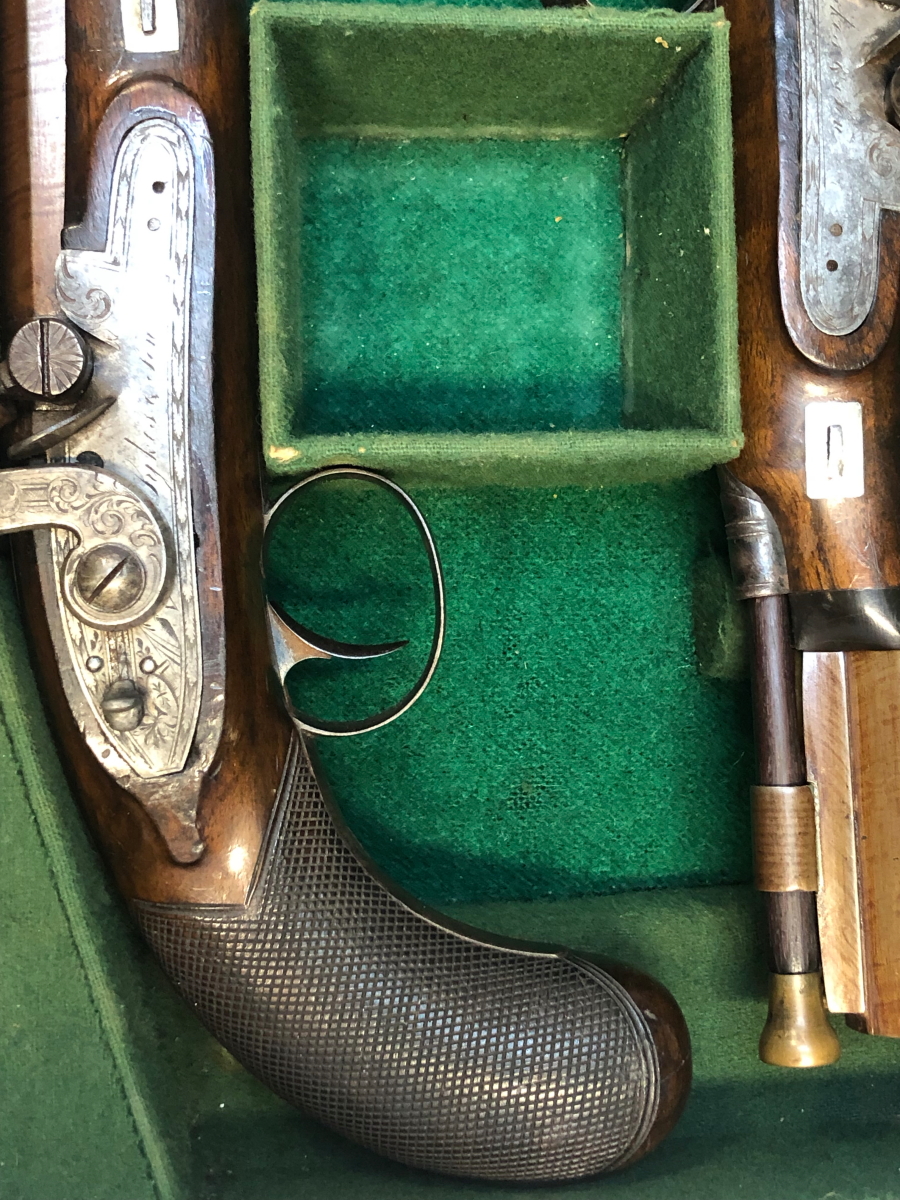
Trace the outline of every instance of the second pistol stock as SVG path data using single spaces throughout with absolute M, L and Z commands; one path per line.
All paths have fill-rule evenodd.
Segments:
M 900 520 L 897 278 L 900 261 L 900 140 L 892 98 L 900 20 L 894 7 L 857 0 L 737 0 L 726 8 L 732 24 L 744 453 L 722 480 L 735 580 L 750 609 L 754 636 L 755 710 L 760 785 L 755 798 L 757 882 L 767 897 L 773 970 L 770 1017 L 759 1048 L 766 1062 L 808 1067 L 833 1061 L 839 1051 L 822 1004 L 869 1032 L 900 1037 L 900 923 L 897 919 L 900 789 Z

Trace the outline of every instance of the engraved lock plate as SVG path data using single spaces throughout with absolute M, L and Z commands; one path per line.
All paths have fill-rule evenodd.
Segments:
M 800 283 L 803 302 L 811 321 L 825 335 L 848 335 L 863 324 L 876 298 L 879 268 L 879 232 L 882 209 L 900 211 L 900 131 L 887 121 L 885 94 L 900 26 L 900 13 L 894 5 L 868 0 L 798 0 L 801 116 Z
M 97 362 L 92 389 L 113 391 L 117 402 L 63 444 L 68 463 L 87 453 L 100 455 L 106 468 L 148 500 L 164 528 L 170 562 L 169 585 L 155 611 L 141 619 L 125 623 L 93 614 L 90 621 L 67 600 L 64 572 L 78 537 L 63 527 L 36 533 L 41 582 L 68 699 L 88 743 L 107 770 L 151 811 L 176 858 L 189 861 L 203 850 L 195 825 L 199 788 L 219 743 L 224 699 L 224 642 L 211 402 L 211 326 L 214 217 L 211 146 L 200 109 L 168 85 L 156 84 L 177 111 L 155 106 L 130 108 L 127 95 L 113 103 L 100 132 L 118 143 L 111 178 L 95 180 L 86 224 L 69 231 L 57 267 L 57 288 L 62 312 L 94 340 Z M 110 531 L 111 558 L 87 564 L 97 586 L 127 586 L 129 564 L 119 565 Z M 107 607 L 123 602 L 113 594 Z

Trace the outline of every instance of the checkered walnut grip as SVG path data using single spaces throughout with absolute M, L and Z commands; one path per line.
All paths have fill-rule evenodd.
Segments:
M 622 986 L 597 967 L 552 954 L 510 949 L 462 935 L 414 911 L 370 875 L 342 837 L 329 812 L 300 741 L 296 742 L 277 804 L 263 867 L 248 907 L 220 908 L 139 905 L 139 922 L 170 975 L 218 1039 L 249 1069 L 281 1096 L 344 1135 L 400 1162 L 449 1174 L 518 1181 L 565 1179 L 608 1170 L 624 1160 L 645 1138 L 659 1104 L 656 1052 L 641 1014 Z

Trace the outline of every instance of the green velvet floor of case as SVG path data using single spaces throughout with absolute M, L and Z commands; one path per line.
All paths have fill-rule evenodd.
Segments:
M 447 635 L 443 655 L 430 688 L 412 711 L 382 730 L 358 738 L 320 739 L 317 748 L 336 797 L 355 831 L 380 863 L 414 894 L 437 903 L 569 895 L 749 879 L 747 800 L 753 762 L 746 683 L 705 677 L 698 668 L 692 625 L 698 565 L 723 543 L 715 480 L 707 475 L 675 483 L 603 489 L 417 489 L 414 495 L 430 523 L 443 560 L 447 592 Z M 303 493 L 272 541 L 269 588 L 304 625 L 330 636 L 366 644 L 409 638 L 407 648 L 367 664 L 338 661 L 300 665 L 291 678 L 297 707 L 326 719 L 363 717 L 398 699 L 413 682 L 427 655 L 433 604 L 424 552 L 409 518 L 384 490 L 357 483 L 320 486 Z

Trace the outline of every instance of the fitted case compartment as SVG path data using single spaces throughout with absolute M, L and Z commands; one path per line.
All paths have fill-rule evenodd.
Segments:
M 591 7 L 565 11 L 316 3 L 263 3 L 255 10 L 253 96 L 264 441 L 270 470 L 289 474 L 333 462 L 357 462 L 426 483 L 551 485 L 612 483 L 674 478 L 736 456 L 740 437 L 735 331 L 734 261 L 726 27 L 720 17 L 615 12 Z

